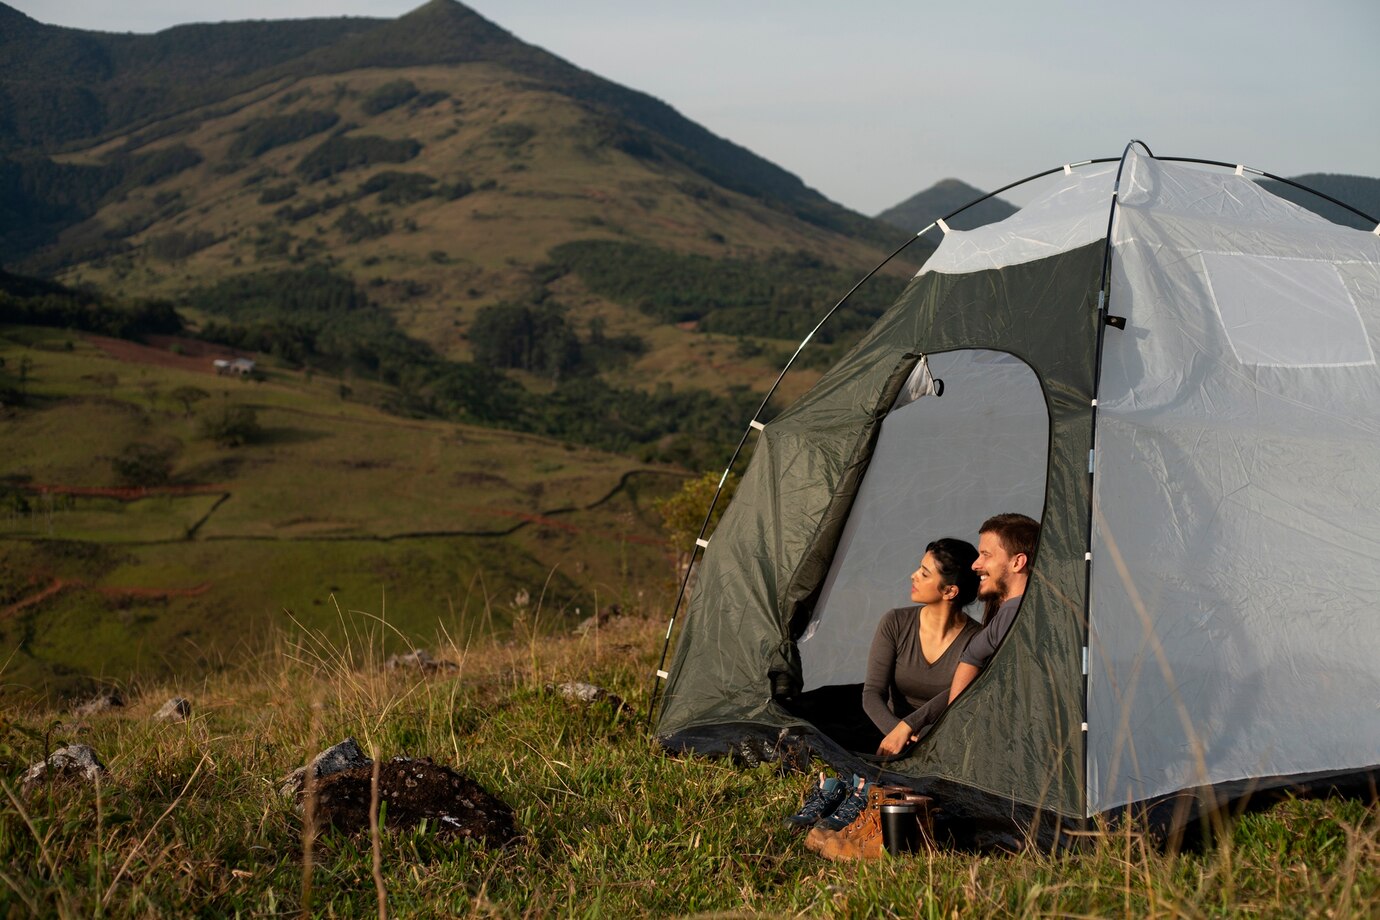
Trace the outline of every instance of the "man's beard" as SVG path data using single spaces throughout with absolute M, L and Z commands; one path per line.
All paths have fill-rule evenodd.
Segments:
M 995 602 L 998 606 L 1006 594 L 1008 586 L 1006 580 L 1003 575 L 993 576 L 989 575 L 984 583 L 980 586 L 978 595 L 980 599 L 987 601 L 990 605 Z

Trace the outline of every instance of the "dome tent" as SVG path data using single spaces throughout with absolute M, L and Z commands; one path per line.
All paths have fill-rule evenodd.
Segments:
M 1229 174 L 1140 152 L 1132 143 L 1120 161 L 1065 167 L 1053 188 L 1005 221 L 964 232 L 950 230 L 898 300 L 852 351 L 795 404 L 765 426 L 736 496 L 710 538 L 666 683 L 656 734 L 669 749 L 716 752 L 745 735 L 801 734 L 828 760 L 935 793 L 974 828 L 1051 817 L 1055 827 L 1128 806 L 1235 796 L 1242 791 L 1371 777 L 1380 763 L 1380 623 L 1374 606 L 1380 594 L 1380 235 L 1335 225 L 1262 189 L 1241 166 Z M 862 680 L 868 643 L 883 611 L 906 603 L 905 586 L 925 541 L 950 534 L 975 541 L 979 522 L 1001 511 L 1024 511 L 1042 521 L 1042 533 L 1020 615 L 988 668 L 906 758 L 875 766 L 853 753 L 816 701 Z

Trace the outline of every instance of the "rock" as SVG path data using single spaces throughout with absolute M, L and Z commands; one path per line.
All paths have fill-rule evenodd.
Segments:
M 94 782 L 105 769 L 96 752 L 90 746 L 78 744 L 56 750 L 45 760 L 31 765 L 24 774 L 21 781 L 23 789 L 26 793 L 36 786 L 53 779 L 61 780 L 66 779 Z
M 630 713 L 634 711 L 622 698 L 603 688 L 583 682 L 568 682 L 557 685 L 550 685 L 551 689 L 568 699 L 592 705 L 601 702 L 606 702 L 618 711 Z
M 154 715 L 154 721 L 186 722 L 191 716 L 191 704 L 187 699 L 180 697 L 172 697 Z
M 408 653 L 391 655 L 384 663 L 384 669 L 390 671 L 405 668 L 415 669 L 427 673 L 455 670 L 457 666 L 453 662 L 436 660 L 431 654 L 424 650 L 414 650 Z
M 575 633 L 579 635 L 586 635 L 591 631 L 607 623 L 615 617 L 621 616 L 621 607 L 615 603 L 594 615 L 583 620 L 575 629 Z
M 307 766 L 300 767 L 280 779 L 280 794 L 287 796 L 300 795 L 304 787 L 308 769 L 312 769 L 317 780 L 329 775 L 355 768 L 372 768 L 372 760 L 364 754 L 353 737 L 317 754 Z
M 395 758 L 379 767 L 379 800 L 386 804 L 384 824 L 391 831 L 407 830 L 425 821 L 429 831 L 443 835 L 476 839 L 491 847 L 503 846 L 521 838 L 512 809 L 468 777 L 428 759 Z M 322 778 L 316 785 L 315 817 L 318 831 L 331 827 L 350 833 L 368 830 L 372 788 L 372 765 L 342 771 Z
M 123 707 L 125 702 L 123 696 L 117 689 L 105 689 L 88 699 L 73 706 L 72 713 L 79 718 L 86 718 L 106 711 L 112 708 Z

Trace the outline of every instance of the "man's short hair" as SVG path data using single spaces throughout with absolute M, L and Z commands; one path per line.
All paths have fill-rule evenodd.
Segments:
M 1028 560 L 1033 560 L 1038 541 L 1040 526 L 1038 522 L 1025 515 L 1017 513 L 1001 513 L 993 516 L 984 521 L 978 533 L 992 533 L 996 534 L 1006 552 L 1011 555 L 1025 554 Z

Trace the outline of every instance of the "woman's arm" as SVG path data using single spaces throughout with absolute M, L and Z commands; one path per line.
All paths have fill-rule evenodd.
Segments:
M 886 698 L 893 678 L 896 655 L 896 638 L 892 629 L 896 618 L 889 612 L 880 620 L 871 646 L 862 694 L 862 703 L 865 712 L 883 734 L 891 732 L 900 721 L 888 707 Z

